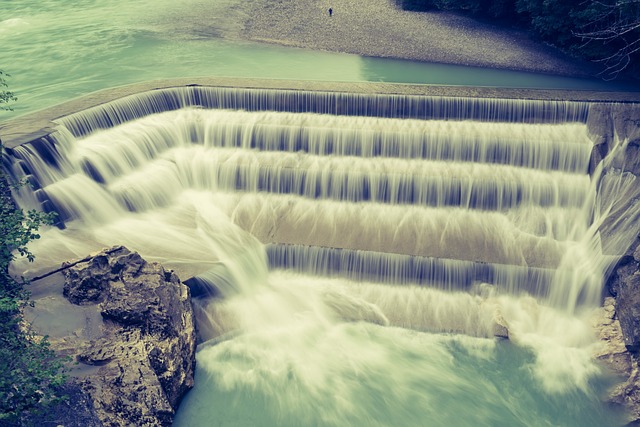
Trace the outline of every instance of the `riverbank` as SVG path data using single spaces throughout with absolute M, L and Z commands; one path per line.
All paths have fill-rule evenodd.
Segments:
M 438 12 L 412 12 L 401 10 L 393 0 L 342 0 L 335 2 L 328 0 L 280 0 L 259 2 L 251 6 L 242 36 L 250 40 L 289 46 L 355 54 L 366 56 L 395 58 L 461 65 L 535 72 L 576 77 L 587 77 L 596 74 L 595 68 L 590 64 L 573 60 L 550 47 L 533 41 L 526 33 L 478 22 L 464 16 Z M 330 7 L 333 15 L 328 16 Z

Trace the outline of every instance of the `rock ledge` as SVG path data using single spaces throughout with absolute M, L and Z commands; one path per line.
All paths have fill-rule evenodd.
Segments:
M 79 262 L 63 264 L 64 297 L 90 314 L 93 308 L 99 315 L 86 314 L 87 319 L 94 318 L 83 329 L 68 336 L 51 339 L 52 346 L 58 353 L 69 356 L 78 363 L 71 371 L 72 383 L 77 385 L 88 398 L 97 419 L 95 425 L 112 426 L 170 426 L 181 399 L 194 383 L 196 335 L 189 291 L 173 272 L 166 271 L 158 263 L 148 263 L 137 254 L 123 247 L 114 247 Z

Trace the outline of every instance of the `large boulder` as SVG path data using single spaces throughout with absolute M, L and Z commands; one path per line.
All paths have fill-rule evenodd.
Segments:
M 196 335 L 189 291 L 172 272 L 166 271 L 158 263 L 148 263 L 137 254 L 123 247 L 115 247 L 78 262 L 63 264 L 64 296 L 74 304 L 68 310 L 81 310 L 87 321 L 83 327 L 66 336 L 51 337 L 52 346 L 61 354 L 69 356 L 78 363 L 71 371 L 72 383 L 78 384 L 91 403 L 93 411 L 103 426 L 170 426 L 181 399 L 194 383 Z

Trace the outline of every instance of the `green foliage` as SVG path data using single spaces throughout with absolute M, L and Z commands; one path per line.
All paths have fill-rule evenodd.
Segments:
M 584 2 L 584 7 L 574 10 L 573 16 L 579 24 L 575 28 L 574 33 L 582 42 L 579 47 L 586 57 L 597 61 L 603 64 L 605 77 L 614 78 L 623 70 L 636 78 L 640 78 L 640 0 L 603 0 L 599 1 Z
M 14 93 L 6 89 L 8 86 L 5 78 L 10 76 L 3 71 L 4 70 L 0 70 L 0 110 L 11 110 L 11 107 L 8 105 L 9 103 L 17 100 L 17 98 Z
M 0 270 L 3 275 L 0 291 L 0 297 L 28 300 L 28 296 L 24 288 L 24 282 L 18 282 L 7 275 L 9 265 L 15 258 L 16 251 L 20 256 L 26 257 L 29 261 L 33 261 L 34 255 L 28 250 L 27 245 L 30 241 L 41 238 L 37 231 L 41 225 L 53 223 L 53 215 L 33 210 L 25 212 L 15 206 L 12 199 L 9 185 L 5 179 L 0 179 Z M 0 155 L 2 152 L 2 146 L 0 146 Z
M 515 0 L 397 0 L 398 4 L 405 10 L 425 11 L 430 10 L 435 10 L 458 11 L 483 19 L 487 18 L 491 19 L 506 20 L 515 17 Z
M 575 2 L 570 0 L 566 0 L 562 2 L 543 0 L 516 0 L 516 8 L 518 12 L 527 16 L 531 27 L 538 36 L 547 41 L 555 41 L 556 44 L 562 46 L 566 45 L 570 38 L 573 37 L 570 26 L 572 24 L 567 19 L 571 14 Z
M 397 5 L 405 10 L 418 11 L 426 11 L 437 8 L 435 4 L 434 5 L 434 0 L 396 0 Z
M 17 256 L 23 256 L 33 261 L 33 256 L 26 246 L 29 242 L 40 237 L 37 231 L 41 225 L 51 223 L 53 219 L 51 215 L 35 211 L 24 212 L 15 206 L 11 197 L 9 185 L 2 176 L 0 182 L 0 371 L 0 421 L 7 420 L 16 423 L 25 412 L 37 410 L 58 399 L 56 391 L 64 382 L 63 361 L 56 358 L 46 337 L 37 337 L 29 330 L 22 317 L 22 311 L 29 303 L 29 293 L 25 288 L 27 281 L 14 279 L 8 272 L 9 263 Z
M 42 409 L 49 404 L 60 400 L 56 391 L 66 380 L 62 367 L 62 361 L 56 359 L 54 353 L 50 348 L 46 337 L 39 339 L 29 332 L 22 331 L 19 324 L 19 316 L 14 315 L 10 317 L 10 322 L 0 326 L 0 419 L 12 419 L 16 420 L 27 411 Z M 4 297 L 2 302 L 9 301 Z M 8 313 L 4 312 L 3 317 Z
M 536 37 L 563 50 L 573 56 L 601 63 L 603 67 L 602 75 L 606 78 L 614 78 L 623 70 L 629 75 L 640 79 L 640 0 L 442 0 L 397 0 L 403 8 L 410 10 L 439 10 L 456 11 L 481 19 L 501 22 L 526 28 Z

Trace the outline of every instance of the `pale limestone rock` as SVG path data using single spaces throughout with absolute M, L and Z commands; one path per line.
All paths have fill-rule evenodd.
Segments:
M 75 357 L 80 366 L 77 381 L 89 396 L 98 417 L 104 426 L 171 426 L 175 412 L 183 395 L 193 386 L 196 341 L 194 321 L 189 292 L 173 273 L 165 271 L 159 264 L 146 262 L 137 253 L 133 253 L 122 247 L 116 247 L 69 266 L 63 271 L 65 278 L 64 293 L 70 301 L 84 307 L 93 305 L 102 317 L 102 323 L 90 333 L 80 330 L 68 337 L 56 338 L 54 344 L 63 353 Z
M 610 389 L 607 398 L 608 402 L 623 406 L 627 412 L 629 425 L 635 425 L 640 422 L 640 375 L 638 367 L 638 358 L 628 351 L 624 341 L 623 332 L 619 322 L 616 317 L 616 300 L 610 297 L 605 299 L 603 306 L 598 310 L 594 320 L 594 327 L 601 344 L 593 355 L 609 369 L 621 378 L 620 382 Z
M 497 307 L 494 313 L 493 322 L 494 322 L 493 327 L 493 334 L 495 337 L 509 339 L 509 328 L 508 324 L 501 311 L 499 307 Z

